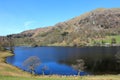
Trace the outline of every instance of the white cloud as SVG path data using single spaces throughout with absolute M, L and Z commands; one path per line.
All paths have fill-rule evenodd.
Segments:
M 26 21 L 26 23 L 25 21 L 23 25 L 25 29 L 28 29 L 32 27 L 32 25 L 36 22 L 34 21 Z

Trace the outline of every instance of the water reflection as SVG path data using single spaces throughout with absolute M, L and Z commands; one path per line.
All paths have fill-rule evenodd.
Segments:
M 87 66 L 85 70 L 86 71 L 89 73 L 95 74 L 112 73 L 120 73 L 120 64 L 118 63 L 117 63 L 115 55 L 116 55 L 120 48 L 120 47 L 85 47 L 81 48 L 69 47 L 35 47 L 37 48 L 29 47 L 16 47 L 14 51 L 15 55 L 16 56 L 9 57 L 7 58 L 7 62 L 20 68 L 26 70 L 22 65 L 22 64 L 28 57 L 33 56 L 38 56 L 40 59 L 42 63 L 37 69 L 36 67 L 36 73 L 38 74 L 42 74 L 42 69 L 44 65 L 48 66 L 49 69 L 45 70 L 45 74 L 51 74 L 68 75 L 77 75 L 77 70 L 73 69 L 72 66 L 74 64 L 76 64 L 76 60 L 81 59 L 83 59 L 85 62 L 85 66 Z

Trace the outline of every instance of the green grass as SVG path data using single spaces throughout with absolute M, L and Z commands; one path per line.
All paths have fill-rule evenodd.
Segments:
M 116 41 L 116 44 L 120 44 L 120 35 L 116 35 L 112 36 L 107 36 L 104 38 L 93 40 L 89 43 L 94 46 L 94 42 L 101 44 L 102 44 L 102 40 L 104 43 L 108 43 L 111 44 L 113 37 Z
M 120 80 L 120 75 L 109 75 L 95 76 L 85 76 L 81 77 L 79 76 L 80 77 L 76 76 L 50 76 L 52 77 L 48 76 L 37 76 L 27 77 L 23 77 L 9 76 L 1 76 L 0 74 L 0 80 Z
M 54 76 L 56 75 L 50 76 L 36 76 L 26 77 L 22 76 L 24 77 L 12 76 L 1 76 L 0 74 L 0 80 L 88 80 L 87 78 L 85 79 L 85 77 L 82 77 L 78 76 L 80 77 L 76 76 L 77 77 L 69 76 Z
M 114 36 L 106 36 L 106 38 L 102 41 L 108 42 L 106 43 L 111 43 L 111 39 L 114 38 L 116 39 L 117 44 L 120 44 L 120 35 L 116 35 Z

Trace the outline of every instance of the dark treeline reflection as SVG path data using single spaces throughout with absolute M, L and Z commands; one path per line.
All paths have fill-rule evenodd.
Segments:
M 74 53 L 70 55 L 70 54 L 67 56 L 65 60 L 60 60 L 59 63 L 63 63 L 69 65 L 69 66 L 76 65 L 77 63 L 76 61 L 80 59 L 84 60 L 85 64 L 85 68 L 84 71 L 94 74 L 119 74 L 120 72 L 120 47 L 115 47 L 115 46 L 113 47 L 92 47 L 82 48 L 78 54 L 78 52 L 74 54 Z

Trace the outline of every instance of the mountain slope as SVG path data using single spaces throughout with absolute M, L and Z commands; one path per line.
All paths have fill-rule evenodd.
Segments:
M 120 33 L 120 8 L 110 9 L 103 9 L 101 8 L 84 14 L 80 16 L 79 16 L 67 21 L 59 23 L 54 26 L 52 26 L 44 28 L 37 28 L 39 29 L 25 31 L 19 34 L 16 34 L 12 35 L 17 45 L 21 44 L 21 42 L 27 43 L 27 45 L 31 45 L 48 46 L 78 46 L 87 45 L 91 45 L 97 40 L 103 40 L 107 36 L 119 35 Z M 17 44 L 18 42 L 19 39 L 19 44 Z M 17 43 L 16 41 L 17 39 Z M 30 40 L 32 41 L 29 41 Z

